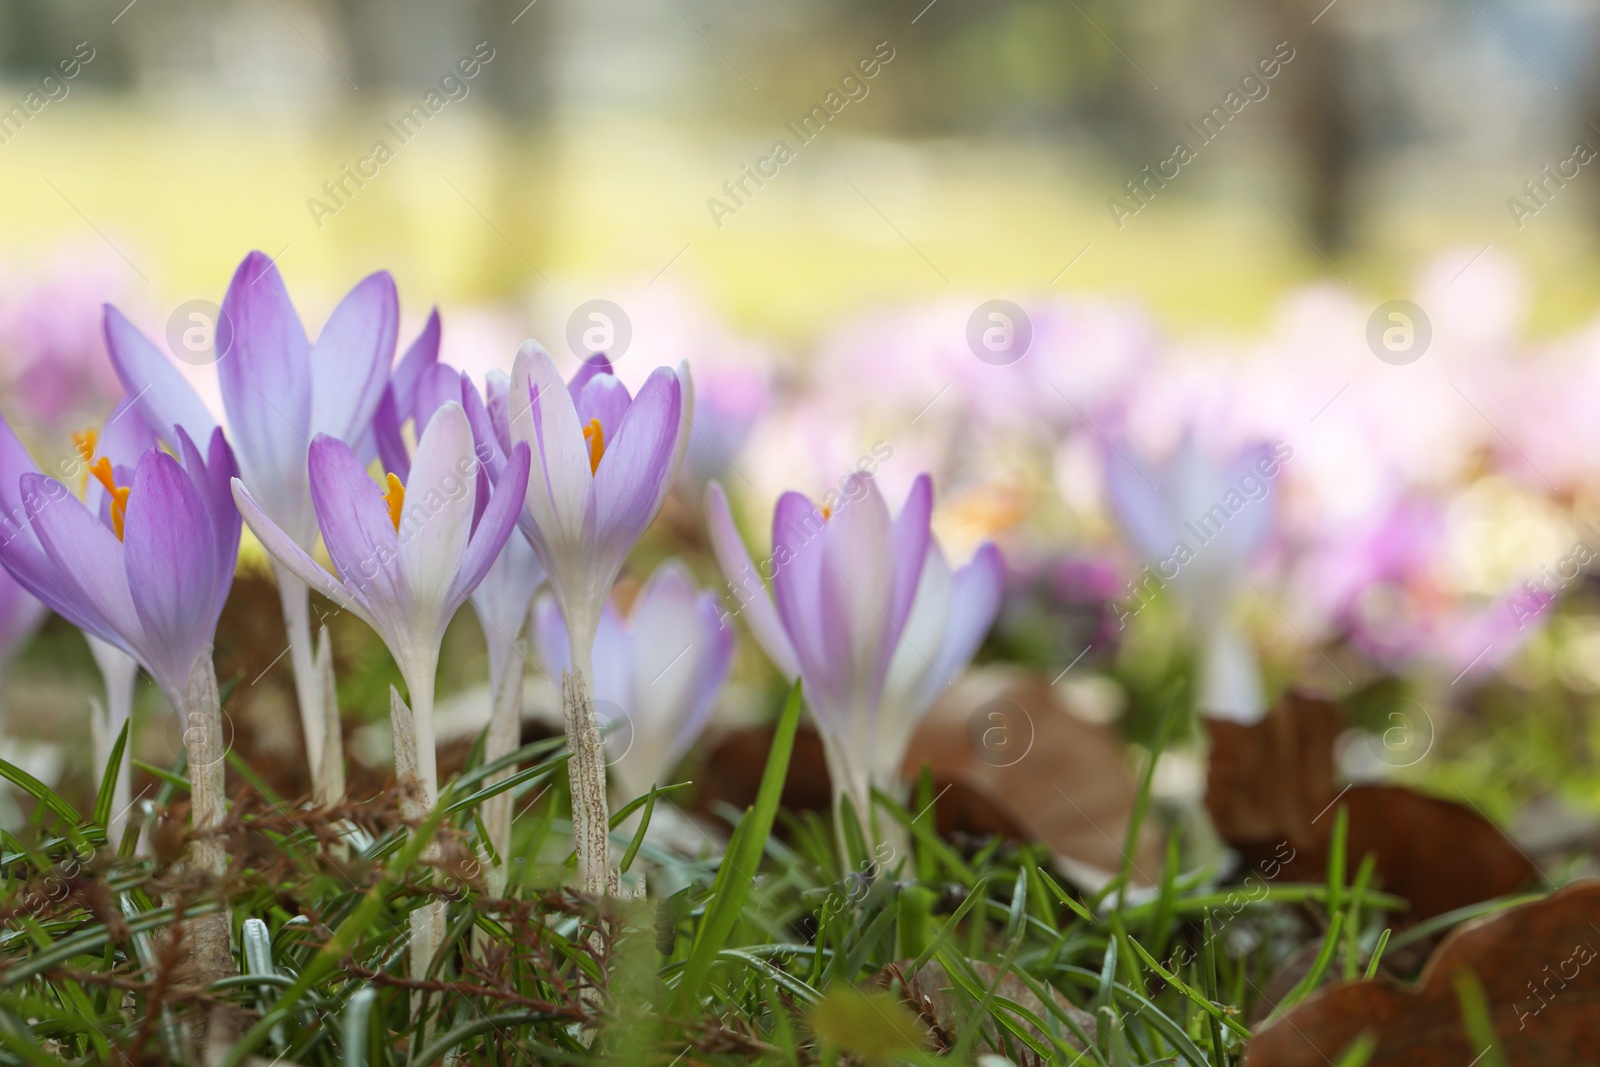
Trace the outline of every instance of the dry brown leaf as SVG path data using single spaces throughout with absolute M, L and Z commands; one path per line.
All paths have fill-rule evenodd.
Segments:
M 1376 882 L 1386 891 L 1407 899 L 1411 905 L 1401 921 L 1414 922 L 1513 892 L 1527 884 L 1537 872 L 1533 865 L 1495 825 L 1468 807 L 1399 786 L 1373 785 L 1338 787 L 1334 778 L 1334 743 L 1347 724 L 1343 712 L 1331 702 L 1292 692 L 1257 725 L 1208 722 L 1212 745 L 1206 803 L 1220 836 L 1254 868 L 1263 864 L 1287 843 L 1295 852 L 1276 875 L 1292 882 L 1317 882 L 1325 878 L 1328 850 L 1337 807 L 1348 809 L 1347 878 L 1370 852 L 1376 857 Z
M 718 809 L 723 803 L 741 811 L 754 804 L 775 732 L 775 726 L 763 725 L 726 731 L 709 746 L 699 773 L 694 802 L 691 810 L 706 817 L 720 819 Z M 793 812 L 830 810 L 831 790 L 820 736 L 806 723 L 797 730 L 780 803 L 784 809 Z
M 1249 1044 L 1243 1067 L 1325 1067 L 1368 1030 L 1378 1043 L 1366 1067 L 1460 1067 L 1475 1062 L 1483 1050 L 1470 1040 L 1462 1024 L 1455 977 L 1461 970 L 1473 973 L 1484 990 L 1499 1049 L 1508 1067 L 1553 1067 L 1600 1062 L 1600 880 L 1572 884 L 1545 899 L 1517 907 L 1457 929 L 1438 948 L 1414 987 L 1387 978 L 1329 986 L 1262 1030 Z
M 1122 741 L 1110 727 L 1080 721 L 1062 704 L 1057 691 L 1039 677 L 1008 672 L 973 672 L 930 712 L 915 735 L 901 770 L 906 779 L 914 779 L 926 762 L 941 794 L 934 811 L 941 833 L 993 834 L 1049 845 L 1070 877 L 1089 882 L 1121 870 L 1123 849 L 1137 790 Z M 1133 883 L 1151 885 L 1160 874 L 1163 843 L 1147 821 L 1133 858 Z

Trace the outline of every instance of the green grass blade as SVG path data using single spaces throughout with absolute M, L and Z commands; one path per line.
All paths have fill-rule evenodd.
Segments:
M 1385 928 L 1380 935 L 1371 957 L 1364 975 L 1365 980 L 1370 981 L 1375 977 L 1382 957 L 1391 935 L 1392 928 Z
M 798 682 L 791 688 L 776 729 L 755 804 L 743 817 L 716 876 L 711 895 L 684 968 L 677 990 L 682 1004 L 697 1003 L 702 988 L 741 915 L 777 813 L 801 712 L 801 690 Z
M 979 880 L 962 903 L 946 922 L 939 932 L 913 963 L 907 973 L 917 973 L 953 934 L 961 921 L 980 901 L 984 900 L 988 884 L 988 878 Z
M 93 823 L 103 828 L 107 827 L 112 816 L 111 807 L 115 791 L 122 769 L 122 762 L 128 738 L 131 722 L 124 723 L 112 748 L 103 773 L 93 812 Z

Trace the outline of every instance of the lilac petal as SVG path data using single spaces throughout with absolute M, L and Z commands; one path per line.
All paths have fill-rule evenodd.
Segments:
M 456 583 L 460 596 L 465 596 L 481 582 L 513 531 L 522 512 L 531 461 L 531 453 L 527 446 L 519 442 L 512 454 L 472 535 L 471 540 L 462 559 Z
M 409 347 L 394 370 L 389 387 L 394 396 L 397 408 L 400 412 L 411 412 L 414 401 L 416 384 L 427 369 L 437 363 L 440 349 L 441 327 L 438 310 L 436 306 L 431 311 L 423 329 Z
M 991 543 L 984 543 L 966 565 L 956 570 L 951 578 L 951 597 L 944 638 L 933 658 L 934 670 L 927 679 L 931 692 L 925 692 L 919 702 L 925 707 L 947 682 L 952 682 L 965 669 L 994 622 L 1000 608 L 1005 577 L 1003 560 L 998 548 Z
M 215 622 L 216 546 L 211 516 L 202 497 L 176 459 L 154 448 L 138 463 L 128 503 L 123 545 L 126 559 L 126 580 L 144 635 L 143 658 L 168 696 L 181 695 L 196 656 L 211 644 Z
M 32 591 L 75 624 L 143 658 L 143 631 L 129 588 L 123 544 L 60 483 L 35 473 L 21 478 L 21 492 L 39 542 L 53 567 L 44 575 L 50 594 Z M 25 574 L 12 571 L 28 585 Z
M 158 443 L 156 432 L 143 416 L 137 404 L 132 398 L 124 397 L 115 407 L 100 430 L 96 444 L 96 453 L 110 458 L 114 467 L 134 468 L 142 455 Z
M 296 537 L 310 533 L 302 500 L 312 408 L 312 387 L 309 348 L 305 333 L 275 266 L 262 253 L 252 251 L 237 269 L 222 306 L 233 327 L 232 347 L 218 363 L 219 379 L 232 437 L 238 449 L 243 477 Z
M 576 406 L 579 397 L 590 381 L 599 376 L 614 376 L 613 366 L 607 357 L 602 354 L 592 354 L 581 361 L 580 366 L 568 384 L 569 391 Z
M 463 372 L 460 377 L 461 402 L 472 428 L 476 453 L 484 465 L 491 482 L 497 482 L 505 464 L 505 453 L 488 409 L 469 375 Z
M 822 542 L 820 602 L 822 642 L 834 675 L 846 675 L 842 683 L 849 693 L 865 695 L 875 704 L 890 658 L 903 633 L 892 625 L 891 613 L 895 611 L 897 568 L 895 527 L 882 496 L 870 478 L 861 476 L 869 490 L 863 496 L 843 504 L 829 521 L 829 528 Z
M 214 431 L 209 448 L 209 459 L 203 459 L 186 432 L 181 428 L 177 429 L 179 454 L 186 476 L 201 495 L 214 542 L 212 585 L 214 594 L 207 617 L 212 628 L 221 614 L 236 567 L 241 528 L 241 520 L 232 499 L 231 482 L 237 471 L 221 429 Z
M 707 524 L 714 554 L 736 602 L 735 614 L 744 614 L 746 623 L 779 672 L 792 682 L 800 674 L 796 653 L 770 596 L 734 524 L 725 494 L 719 483 L 712 481 L 708 487 L 706 504 Z
M 931 478 L 925 473 L 918 475 L 894 524 L 897 557 L 894 609 L 890 617 L 892 630 L 897 633 L 905 627 L 921 578 L 924 564 L 931 542 L 931 521 L 933 498 Z
M 670 480 L 671 462 L 678 435 L 681 392 L 679 381 L 671 371 L 661 367 L 652 373 L 624 416 L 613 441 L 609 442 L 594 477 L 595 537 L 620 559 L 656 517 Z
M 594 676 L 591 680 L 602 728 L 608 730 L 607 746 L 615 756 L 620 755 L 619 744 L 625 746 L 629 740 L 628 723 L 617 721 L 619 711 L 631 721 L 633 739 L 637 739 L 645 725 L 639 721 L 645 713 L 640 706 L 635 665 L 636 643 L 625 627 L 612 604 L 608 602 L 602 608 L 594 639 L 591 659 Z
M 4 508 L 0 520 L 0 538 L 7 542 L 18 538 L 36 543 L 28 523 L 28 517 L 19 483 L 23 475 L 40 473 L 38 468 L 6 420 L 0 416 L 0 508 Z
M 1144 557 L 1154 560 L 1162 559 L 1170 553 L 1175 540 L 1180 536 L 1179 523 L 1171 512 L 1168 498 L 1149 478 L 1146 474 L 1112 447 L 1103 451 L 1106 487 L 1113 506 L 1130 538 Z
M 272 558 L 310 587 L 344 609 L 350 610 L 377 630 L 378 623 L 362 598 L 319 564 L 268 516 L 239 479 L 234 478 L 231 485 L 235 503 L 244 521 Z
M 618 379 L 610 375 L 599 375 L 591 378 L 576 398 L 576 406 L 580 425 L 587 429 L 592 420 L 597 420 L 601 426 L 605 441 L 609 443 L 617 434 L 632 400 L 626 386 Z
M 311 433 L 326 433 L 352 442 L 364 436 L 387 383 L 387 373 L 394 357 L 398 325 L 398 300 L 394 280 L 387 272 L 377 272 L 360 281 L 341 301 L 330 316 L 310 352 L 311 396 Z
M 508 403 L 511 381 L 502 371 L 491 371 L 485 377 L 485 404 L 496 441 L 502 453 L 508 453 L 511 447 L 511 435 Z
M 821 596 L 823 552 L 827 534 L 827 522 L 812 502 L 799 493 L 787 492 L 780 497 L 774 510 L 771 565 L 777 609 L 796 654 L 796 660 L 807 687 L 814 697 L 832 703 L 843 690 L 830 666 L 824 641 Z
M 673 744 L 671 762 L 676 763 L 693 744 L 708 722 L 717 697 L 730 673 L 734 650 L 734 634 L 731 625 L 724 622 L 721 606 L 714 594 L 705 593 L 700 596 L 698 604 L 701 639 L 706 646 L 699 664 L 699 685 L 692 705 Z
M 442 627 L 471 590 L 455 591 L 456 581 L 471 535 L 477 480 L 472 435 L 464 412 L 456 402 L 441 407 L 422 432 L 412 467 L 412 482 L 407 487 L 398 534 L 399 565 L 409 596 L 409 607 L 417 619 L 436 619 Z
M 410 482 L 410 456 L 405 442 L 394 392 L 390 390 L 385 392 L 375 413 L 372 425 L 372 437 L 380 463 L 385 471 L 395 473 L 404 482 Z
M 309 464 L 311 493 L 317 518 L 329 554 L 344 585 L 374 612 L 386 615 L 403 612 L 408 599 L 400 567 L 398 537 L 382 494 L 347 444 L 325 435 L 317 437 L 310 448 Z
M 555 684 L 563 673 L 571 669 L 571 655 L 565 623 L 553 596 L 545 595 L 537 601 L 533 610 L 533 632 L 536 654 Z
M 590 494 L 591 475 L 589 457 L 573 403 L 547 352 L 531 341 L 518 352 L 514 366 L 513 385 L 508 397 L 508 419 L 512 438 L 529 444 L 534 460 L 526 505 L 536 533 L 548 545 L 576 546 L 582 542 L 584 519 Z M 541 558 L 558 582 L 559 571 L 542 551 Z
M 675 729 L 676 723 L 667 720 L 689 709 L 697 689 L 697 664 L 705 653 L 698 625 L 698 594 L 686 571 L 677 560 L 668 560 L 656 570 L 635 597 L 630 616 L 631 660 L 639 683 L 634 712 L 651 721 L 638 725 L 652 732 Z
M 112 364 L 128 395 L 134 398 L 146 422 L 160 434 L 169 438 L 175 427 L 182 426 L 193 435 L 208 435 L 216 426 L 216 421 L 187 380 L 152 343 L 148 340 L 114 307 L 106 305 L 104 312 L 104 333 Z
M 434 413 L 443 405 L 450 402 L 461 403 L 461 373 L 446 364 L 434 364 L 420 376 L 414 391 L 411 415 L 414 421 L 415 431 L 419 439 Z

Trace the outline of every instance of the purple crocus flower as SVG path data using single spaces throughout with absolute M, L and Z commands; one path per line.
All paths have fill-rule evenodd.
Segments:
M 1236 594 L 1248 584 L 1245 568 L 1264 545 L 1273 527 L 1272 493 L 1283 462 L 1294 454 L 1287 444 L 1259 444 L 1216 459 L 1202 452 L 1192 434 L 1186 434 L 1175 452 L 1164 461 L 1136 466 L 1121 449 L 1105 451 L 1107 487 L 1113 506 L 1131 540 L 1148 563 L 1138 583 L 1129 582 L 1130 595 L 1120 613 L 1124 620 L 1142 608 L 1148 595 L 1170 583 L 1177 599 L 1187 609 L 1202 640 L 1198 707 L 1209 716 L 1243 722 L 1257 721 L 1266 711 L 1255 654 L 1248 641 L 1231 620 L 1227 610 Z
M 131 471 L 104 458 L 89 468 L 96 478 L 110 482 L 95 515 L 58 480 L 39 474 L 8 430 L 0 441 L 0 493 L 8 518 L 0 561 L 27 590 L 78 627 L 139 661 L 177 708 L 183 708 L 190 678 L 201 655 L 209 655 L 217 621 L 233 581 L 241 524 L 227 485 L 236 472 L 233 455 L 220 429 L 212 432 L 207 454 L 203 457 L 185 432 L 178 432 L 179 457 L 149 447 Z
M 409 487 L 391 472 L 387 477 L 388 493 L 379 490 L 349 444 L 321 434 L 311 444 L 309 459 L 310 489 L 324 542 L 339 576 L 328 573 L 289 533 L 276 524 L 240 479 L 233 482 L 233 496 L 245 521 L 276 561 L 300 580 L 366 621 L 384 639 L 407 684 L 415 723 L 419 775 L 430 807 L 437 790 L 432 714 L 436 668 L 445 628 L 473 589 L 482 581 L 515 527 L 527 478 L 530 454 L 525 446 L 514 449 L 495 489 L 480 510 L 479 461 L 469 423 L 460 403 L 446 403 L 428 419 L 411 466 Z
M 333 311 L 313 345 L 308 338 L 273 261 L 254 251 L 238 266 L 224 297 L 216 330 L 218 379 L 230 436 L 238 452 L 240 476 L 275 524 L 308 552 L 318 537 L 306 467 L 311 437 L 324 434 L 358 444 L 365 440 L 386 385 L 396 346 L 398 306 L 393 278 L 384 271 L 360 281 Z M 180 428 L 196 441 L 209 437 L 217 422 L 177 368 L 115 308 L 106 307 L 105 338 L 116 371 L 148 423 L 171 446 Z M 282 567 L 277 570 L 307 751 L 314 776 L 321 767 L 324 734 L 321 681 L 314 666 L 306 588 Z
M 733 655 L 733 630 L 722 621 L 723 611 L 714 593 L 697 591 L 688 572 L 674 559 L 660 566 L 635 597 L 627 619 L 608 602 L 602 613 L 594 647 L 595 695 L 602 724 L 612 727 L 606 743 L 623 794 L 631 798 L 663 783 L 708 723 L 716 696 L 727 679 Z M 545 596 L 535 607 L 534 636 L 540 659 L 552 673 L 571 669 L 571 661 L 565 623 L 553 599 Z
M 751 629 L 775 665 L 789 679 L 801 678 L 805 698 L 821 733 L 835 791 L 849 797 L 859 818 L 871 818 L 870 788 L 898 792 L 898 771 L 915 725 L 939 693 L 967 664 L 998 611 L 1004 576 L 1000 554 L 992 544 L 982 545 L 970 563 L 952 572 L 931 535 L 932 483 L 926 474 L 918 476 L 898 516 L 893 516 L 871 476 L 857 473 L 848 480 L 844 499 L 836 511 L 818 507 L 800 493 L 784 493 L 773 517 L 772 554 L 758 569 L 737 532 L 722 487 L 713 482 L 708 492 L 708 517 L 714 552 Z M 770 578 L 775 602 L 762 582 Z
M 688 441 L 694 394 L 687 366 L 654 369 L 634 397 L 616 376 L 604 356 L 589 356 L 570 383 L 563 382 L 547 352 L 530 341 L 517 353 L 509 394 L 502 404 L 491 382 L 489 421 L 502 426 L 505 439 L 526 443 L 536 458 L 520 523 L 542 565 L 567 627 L 573 668 L 563 683 L 575 843 L 581 890 L 598 896 L 618 889 L 618 877 L 609 860 L 605 768 L 598 723 L 593 710 L 593 644 L 605 601 L 628 553 L 658 513 Z
M 603 355 L 588 358 L 569 384 L 562 381 L 548 353 L 531 341 L 517 354 L 507 406 L 507 425 L 511 439 L 527 443 L 538 460 L 529 483 L 522 528 L 547 571 L 549 582 L 572 635 L 576 667 L 588 678 L 589 648 L 606 598 L 629 551 L 657 515 L 688 439 L 694 394 L 687 367 L 655 369 L 634 397 L 614 374 Z

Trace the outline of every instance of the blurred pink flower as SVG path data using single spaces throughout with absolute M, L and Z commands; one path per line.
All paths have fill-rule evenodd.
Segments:
M 0 265 L 0 386 L 10 401 L 8 408 L 22 432 L 30 438 L 55 438 L 98 421 L 123 392 L 107 357 L 101 327 L 102 305 L 120 298 L 126 266 L 93 249 L 63 248 L 41 263 L 17 261 Z

